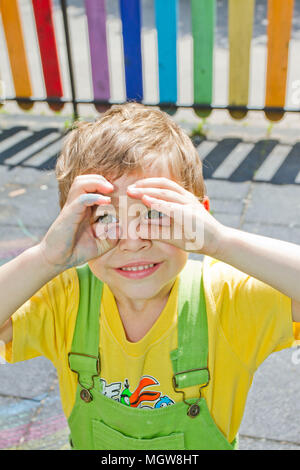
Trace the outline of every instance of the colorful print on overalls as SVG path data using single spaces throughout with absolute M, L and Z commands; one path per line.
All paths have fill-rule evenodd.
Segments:
M 103 284 L 90 270 L 88 264 L 77 267 L 80 286 L 80 298 L 78 312 L 69 360 L 70 369 L 78 374 L 78 381 L 75 404 L 68 419 L 71 449 L 80 450 L 229 450 L 237 448 L 237 438 L 230 444 L 218 428 L 210 414 L 205 400 L 200 391 L 209 384 L 210 378 L 208 367 L 208 327 L 202 275 L 198 261 L 189 259 L 179 276 L 178 297 L 178 348 L 170 354 L 173 370 L 172 384 L 175 391 L 181 394 L 182 400 L 172 405 L 153 409 L 143 408 L 132 408 L 105 396 L 101 391 L 99 344 L 99 316 Z M 195 386 L 199 386 L 199 396 L 186 400 L 183 388 Z

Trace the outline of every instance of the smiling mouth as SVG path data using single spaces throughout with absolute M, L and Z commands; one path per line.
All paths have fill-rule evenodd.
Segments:
M 140 265 L 126 266 L 118 268 L 116 268 L 123 271 L 134 272 L 141 271 L 152 268 L 158 264 L 160 263 L 149 263 L 147 264 Z
M 163 263 L 161 262 L 159 263 L 151 263 L 147 265 L 143 265 L 127 267 L 119 268 L 115 268 L 115 271 L 122 276 L 129 279 L 134 279 L 136 280 L 144 278 L 149 276 L 159 269 L 159 268 Z

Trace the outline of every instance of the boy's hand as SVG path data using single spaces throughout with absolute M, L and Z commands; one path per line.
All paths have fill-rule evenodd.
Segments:
M 156 177 L 138 180 L 127 188 L 127 193 L 130 197 L 141 199 L 144 204 L 150 209 L 163 213 L 164 217 L 147 220 L 141 223 L 139 235 L 143 238 L 157 239 L 164 241 L 180 248 L 186 251 L 193 252 L 202 253 L 213 257 L 218 247 L 223 226 L 212 216 L 209 213 L 195 195 L 185 189 L 174 181 L 164 177 Z
M 109 238 L 107 233 L 103 233 L 103 239 L 97 239 L 94 235 L 90 221 L 93 205 L 111 204 L 111 198 L 102 194 L 113 191 L 113 185 L 107 181 L 104 177 L 98 174 L 88 174 L 84 175 L 80 175 L 75 178 L 68 195 L 67 200 L 58 217 L 52 225 L 40 243 L 41 251 L 47 263 L 59 271 L 65 270 L 71 267 L 83 264 L 91 259 L 102 255 L 115 246 L 118 242 L 118 236 L 113 239 Z

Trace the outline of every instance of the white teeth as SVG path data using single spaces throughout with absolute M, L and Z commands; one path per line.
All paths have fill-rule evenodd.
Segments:
M 136 267 L 126 268 L 120 268 L 121 270 L 128 271 L 141 271 L 154 266 L 154 264 L 150 264 L 148 265 Z

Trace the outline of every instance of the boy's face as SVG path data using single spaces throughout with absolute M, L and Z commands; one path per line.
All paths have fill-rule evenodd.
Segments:
M 119 223 L 123 232 L 116 246 L 103 255 L 88 262 L 91 271 L 99 278 L 109 286 L 117 300 L 125 297 L 130 298 L 132 302 L 140 300 L 153 299 L 157 297 L 163 297 L 163 293 L 168 293 L 176 277 L 186 264 L 189 254 L 165 241 L 144 239 L 139 236 L 139 224 L 145 222 L 149 225 L 158 223 L 160 213 L 151 210 L 142 202 L 127 196 L 127 187 L 139 179 L 162 176 L 172 179 L 169 173 L 152 170 L 145 175 L 137 174 L 125 175 L 114 181 L 109 180 L 114 186 L 114 191 L 109 194 L 111 198 L 111 206 L 95 206 L 93 210 L 92 223 L 93 230 L 96 235 L 103 229 L 104 224 L 111 226 L 115 223 Z M 144 271 L 121 271 L 115 268 L 123 267 L 129 264 L 140 262 L 144 265 L 158 263 L 155 267 Z

